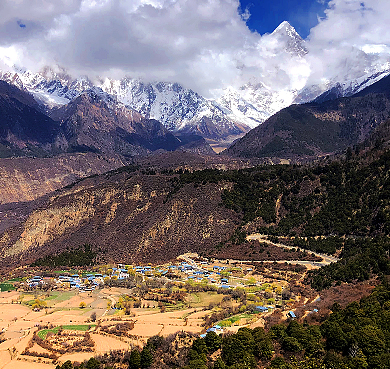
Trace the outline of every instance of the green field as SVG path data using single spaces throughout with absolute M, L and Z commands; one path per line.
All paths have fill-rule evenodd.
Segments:
M 53 304 L 54 304 L 68 300 L 76 294 L 74 291 L 57 291 L 53 292 L 50 292 L 50 296 L 44 299 L 45 301 L 49 302 L 49 301 Z
M 45 295 L 47 294 L 42 294 L 38 296 L 39 299 L 44 301 L 47 303 L 47 307 L 51 307 L 58 303 L 65 301 L 69 299 L 75 295 L 77 293 L 74 291 L 51 291 L 49 296 Z M 32 295 L 34 294 L 29 293 L 29 294 L 24 295 L 23 304 L 30 306 L 34 305 L 36 298 Z
M 91 328 L 97 326 L 93 324 L 94 325 L 64 325 L 63 324 L 62 329 L 66 330 L 83 331 L 87 331 Z M 47 335 L 49 332 L 56 333 L 59 331 L 60 327 L 59 325 L 58 327 L 57 327 L 50 329 L 44 329 L 38 332 L 37 334 L 41 339 L 45 339 Z
M 15 290 L 15 286 L 14 288 L 13 284 L 9 283 L 0 283 L 0 291 L 8 291 Z
M 221 321 L 218 323 L 217 324 L 223 327 L 229 327 L 241 319 L 250 319 L 257 314 L 252 314 L 245 313 L 237 315 L 236 315 L 222 321 Z
M 179 301 L 175 304 L 171 304 L 165 303 L 166 312 L 176 311 L 178 310 L 182 310 L 186 308 L 188 306 L 183 303 L 184 302 Z M 151 311 L 155 310 L 158 311 L 158 308 L 154 308 L 156 309 L 150 309 Z
M 210 303 L 215 303 L 217 304 L 221 302 L 224 296 L 221 294 L 216 293 L 218 292 L 198 292 L 194 293 L 191 293 L 187 298 L 187 303 L 192 307 L 196 307 L 196 308 L 209 306 Z
M 23 280 L 23 278 L 16 277 L 8 280 L 10 281 L 8 282 L 19 282 Z

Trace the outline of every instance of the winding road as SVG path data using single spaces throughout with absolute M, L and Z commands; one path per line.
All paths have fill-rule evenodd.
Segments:
M 322 266 L 327 265 L 331 263 L 337 262 L 339 259 L 335 257 L 320 253 L 315 252 L 310 250 L 304 250 L 311 253 L 323 259 L 322 260 L 321 262 L 301 261 L 297 262 L 297 261 L 292 262 L 295 264 L 299 263 L 300 264 L 310 264 L 314 266 Z M 279 243 L 274 243 L 267 239 L 267 235 L 259 234 L 252 234 L 247 236 L 247 240 L 255 240 L 275 246 L 280 247 L 287 249 L 296 249 L 300 247 L 293 246 L 289 246 Z

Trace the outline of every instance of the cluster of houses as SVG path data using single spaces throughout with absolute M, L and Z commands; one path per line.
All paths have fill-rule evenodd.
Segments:
M 52 281 L 57 287 L 68 288 L 73 288 L 77 289 L 81 292 L 86 291 L 91 291 L 95 289 L 100 285 L 104 283 L 104 276 L 101 274 L 88 274 L 85 276 L 81 276 L 77 274 L 71 275 L 61 275 L 54 279 L 50 278 L 46 278 L 41 276 L 36 276 L 26 281 L 27 285 L 31 288 L 38 287 L 42 287 Z
M 37 287 L 41 286 L 45 284 L 43 277 L 39 276 L 34 276 L 33 278 L 28 281 L 27 282 L 29 287 Z
M 112 271 L 111 276 L 105 275 L 102 277 L 104 278 L 116 276 L 114 277 L 119 280 L 124 280 L 128 278 L 129 278 L 128 268 L 127 270 L 125 266 L 126 265 L 120 264 L 119 263 L 117 268 L 112 268 Z
M 150 266 L 136 266 L 134 269 L 135 273 L 139 273 L 146 276 L 152 276 L 157 274 L 161 276 L 165 276 L 169 277 L 172 273 L 181 274 L 184 280 L 190 281 L 201 282 L 206 279 L 211 283 L 218 283 L 218 279 L 220 281 L 221 287 L 226 288 L 232 288 L 227 284 L 229 279 L 225 278 L 221 278 L 217 277 L 220 276 L 222 271 L 226 270 L 226 267 L 214 265 L 212 268 L 212 270 L 206 269 L 209 265 L 206 261 L 201 262 L 199 266 L 195 264 L 191 264 L 184 261 L 177 265 L 170 265 L 166 267 L 157 267 L 154 269 Z
M 109 269 L 107 274 L 94 273 L 83 275 L 76 274 L 70 275 L 61 275 L 54 279 L 50 278 L 45 278 L 39 275 L 35 276 L 27 281 L 27 285 L 31 288 L 36 287 L 41 287 L 46 284 L 54 282 L 57 287 L 74 288 L 80 291 L 91 291 L 99 286 L 104 284 L 104 281 L 108 279 L 125 280 L 129 278 L 131 273 L 139 274 L 147 277 L 162 276 L 170 277 L 174 274 L 182 280 L 200 282 L 207 280 L 208 282 L 227 289 L 232 288 L 229 284 L 226 271 L 227 267 L 218 265 L 210 265 L 207 261 L 203 261 L 196 263 L 190 260 L 181 262 L 176 265 L 161 266 L 153 267 L 149 265 L 143 266 L 130 266 L 123 264 L 119 264 L 115 267 Z
M 59 283 L 66 287 L 75 288 L 81 292 L 86 291 L 91 291 L 99 287 L 99 285 L 104 283 L 103 278 L 104 276 L 100 274 L 88 274 L 84 277 L 79 276 L 78 273 L 70 276 L 64 276 L 62 275 L 58 277 Z
M 208 269 L 204 269 L 208 266 L 208 262 L 202 262 L 200 267 L 191 265 L 186 263 L 182 263 L 181 267 L 188 275 L 186 280 L 193 280 L 197 282 L 202 282 L 205 278 L 209 283 L 217 284 L 219 279 L 220 287 L 225 288 L 232 288 L 228 285 L 229 279 L 227 278 L 220 278 L 221 272 L 225 271 L 227 268 L 224 266 L 213 265 L 212 270 Z

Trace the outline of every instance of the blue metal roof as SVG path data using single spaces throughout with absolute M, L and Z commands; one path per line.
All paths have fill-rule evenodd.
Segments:
M 263 312 L 268 311 L 268 308 L 263 306 L 256 306 L 256 309 Z
M 290 317 L 295 318 L 296 318 L 296 316 L 294 312 L 293 311 L 289 311 L 288 314 Z

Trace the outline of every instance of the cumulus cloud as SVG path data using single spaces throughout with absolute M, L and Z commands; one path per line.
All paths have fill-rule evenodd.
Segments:
M 387 26 L 390 16 L 388 0 L 331 0 L 323 18 L 312 30 L 306 42 L 309 52 L 306 56 L 294 57 L 271 35 L 267 34 L 262 36 L 248 29 L 246 22 L 250 16 L 250 9 L 241 10 L 239 0 L 10 0 L 1 0 L 0 5 L 0 60 L 9 66 L 16 64 L 36 71 L 46 65 L 61 65 L 74 75 L 85 74 L 92 78 L 98 75 L 120 78 L 126 75 L 150 80 L 173 81 L 178 82 L 207 96 L 211 96 L 229 85 L 238 87 L 246 83 L 268 83 L 275 89 L 299 89 L 310 83 L 315 83 L 325 78 L 334 79 L 347 73 L 358 75 L 378 60 L 378 55 L 384 60 L 389 57 L 390 31 Z
M 331 0 L 328 5 L 328 9 L 325 11 L 326 17 L 315 27 L 311 31 L 309 38 L 327 44 L 330 42 L 337 45 L 349 44 L 361 47 L 367 44 L 385 44 L 390 42 L 390 29 L 386 26 L 390 21 L 390 3 L 386 0 Z
M 88 0 L 68 2 L 62 1 L 44 11 L 38 5 L 40 1 L 19 0 L 17 7 L 14 0 L 5 0 L 0 13 L 8 15 L 0 18 L 0 44 L 5 48 L 16 45 L 19 49 L 26 67 L 40 68 L 44 64 L 59 64 L 76 73 L 91 74 L 123 74 L 150 79 L 167 80 L 177 80 L 188 85 L 195 85 L 198 89 L 205 85 L 215 84 L 221 86 L 217 76 L 224 82 L 229 74 L 237 72 L 235 53 L 255 36 L 247 29 L 245 21 L 238 11 L 239 0 L 138 0 L 129 2 L 125 0 Z M 23 12 L 18 13 L 17 8 L 31 8 L 31 13 Z M 17 22 L 21 20 L 26 27 L 21 29 Z M 210 74 L 213 69 L 217 74 Z
M 364 72 L 374 71 L 390 59 L 389 47 L 390 43 L 390 31 L 388 27 L 390 20 L 390 3 L 386 0 L 331 0 L 325 13 L 325 18 L 320 20 L 318 25 L 311 29 L 307 42 L 309 50 L 308 60 L 312 68 L 310 79 L 315 82 L 321 78 L 343 81 L 343 76 L 351 76 L 357 78 Z

